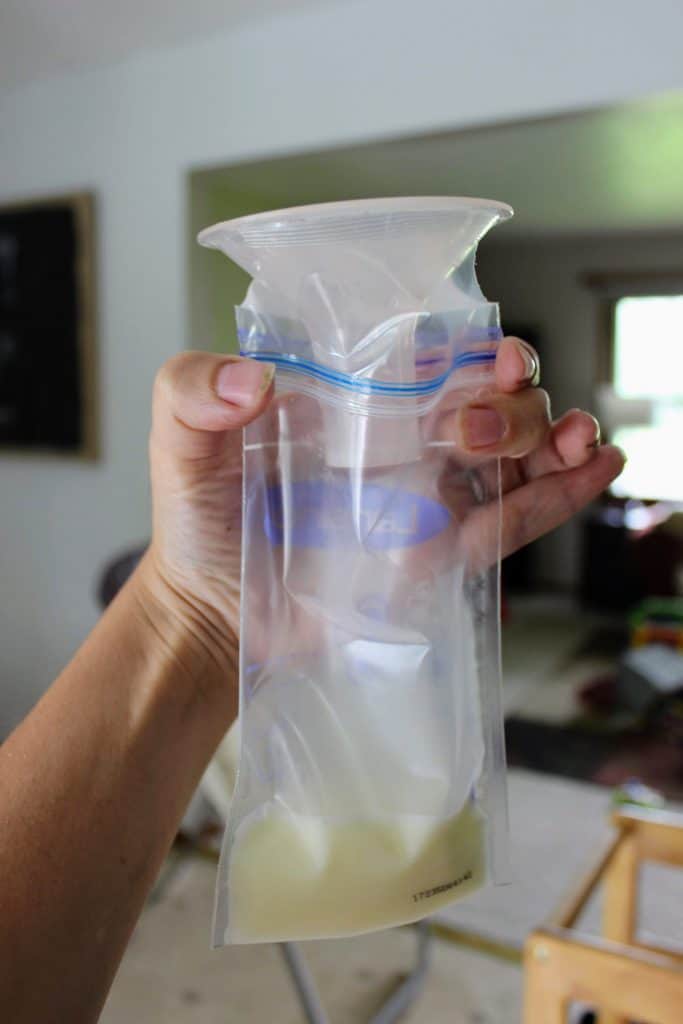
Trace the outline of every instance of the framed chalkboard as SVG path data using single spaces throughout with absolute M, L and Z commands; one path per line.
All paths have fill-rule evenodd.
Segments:
M 51 453 L 68 457 L 95 458 L 97 453 L 97 423 L 95 385 L 95 312 L 93 255 L 94 216 L 92 195 L 81 194 L 0 205 L 0 453 Z

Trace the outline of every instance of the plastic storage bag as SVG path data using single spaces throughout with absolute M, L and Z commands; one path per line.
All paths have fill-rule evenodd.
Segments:
M 218 871 L 214 944 L 342 936 L 414 921 L 505 873 L 507 828 L 499 669 L 498 596 L 500 497 L 498 464 L 460 458 L 449 436 L 448 419 L 459 405 L 491 389 L 499 327 L 497 307 L 483 299 L 474 271 L 475 247 L 485 231 L 512 211 L 493 201 L 433 198 L 372 200 L 299 208 L 228 221 L 201 232 L 199 241 L 226 252 L 255 278 L 237 315 L 241 353 L 276 364 L 276 396 L 268 410 L 245 430 L 240 706 L 241 745 L 238 777 Z

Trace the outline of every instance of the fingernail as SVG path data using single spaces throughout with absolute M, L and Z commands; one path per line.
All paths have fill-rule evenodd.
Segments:
M 523 345 L 521 345 L 518 350 L 521 356 L 524 366 L 524 380 L 532 381 L 533 382 L 538 375 L 539 371 L 537 360 L 527 348 Z
M 596 417 L 591 415 L 595 428 L 594 438 L 592 442 L 587 447 L 599 447 L 601 443 L 601 429 L 600 424 Z
M 506 423 L 496 410 L 489 407 L 471 406 L 463 411 L 461 424 L 464 443 L 469 448 L 479 448 L 493 445 L 504 437 L 506 430 Z
M 238 359 L 224 364 L 218 372 L 215 383 L 215 389 L 218 396 L 225 401 L 243 407 L 249 407 L 255 405 L 268 389 L 273 379 L 275 368 L 271 363 L 262 363 L 249 359 Z

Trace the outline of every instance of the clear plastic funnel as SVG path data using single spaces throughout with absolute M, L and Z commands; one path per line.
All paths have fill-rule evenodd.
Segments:
M 493 225 L 513 215 L 510 206 L 491 200 L 455 197 L 401 197 L 313 205 L 257 214 L 213 225 L 198 234 L 200 244 L 222 251 L 255 278 L 240 310 L 250 312 L 275 340 L 279 353 L 300 358 L 303 351 L 315 364 L 346 375 L 397 384 L 415 382 L 415 333 L 426 314 L 443 311 L 471 310 L 485 303 L 473 269 L 478 242 Z M 355 437 L 361 433 L 367 446 L 367 428 L 339 410 L 329 413 L 329 456 L 331 465 L 354 465 Z M 378 464 L 409 461 L 419 456 L 417 433 L 403 429 L 399 445 L 392 425 L 374 425 Z
M 248 272 L 267 292 L 276 293 L 298 312 L 305 323 L 312 311 L 314 320 L 318 320 L 317 300 L 324 293 L 328 312 L 338 331 L 329 346 L 341 336 L 345 351 L 330 350 L 329 357 L 349 355 L 353 342 L 390 316 L 419 309 L 448 308 L 462 296 L 457 273 L 490 228 L 513 215 L 508 205 L 491 200 L 456 197 L 406 197 L 321 204 L 262 213 L 217 224 L 202 231 L 197 238 L 201 245 L 221 250 Z M 470 299 L 484 301 L 473 275 L 469 274 Z M 442 287 L 450 281 L 452 290 Z

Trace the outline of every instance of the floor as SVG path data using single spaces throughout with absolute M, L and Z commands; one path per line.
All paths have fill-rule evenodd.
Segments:
M 529 714 L 531 705 L 542 702 L 543 710 L 538 717 L 550 716 L 553 720 L 564 715 L 567 696 L 565 686 L 551 685 L 565 679 L 567 672 L 576 661 L 576 655 L 589 634 L 593 620 L 578 613 L 572 601 L 563 595 L 552 597 L 544 595 L 513 599 L 509 604 L 508 617 L 502 631 L 502 648 L 504 683 L 503 692 L 504 714 Z
M 146 909 L 130 945 L 102 1017 L 101 1024 L 283 1024 L 300 1024 L 303 1020 L 278 951 L 274 946 L 229 947 L 218 951 L 209 950 L 209 927 L 212 913 L 215 865 L 194 858 L 171 880 L 162 899 Z M 302 945 L 332 1024 L 359 1024 L 369 1019 L 412 962 L 415 936 L 408 928 L 345 940 L 309 943 Z M 455 946 L 446 941 L 436 941 L 427 986 L 412 1011 L 402 1018 L 403 1024 L 518 1024 L 522 979 L 518 967 Z

